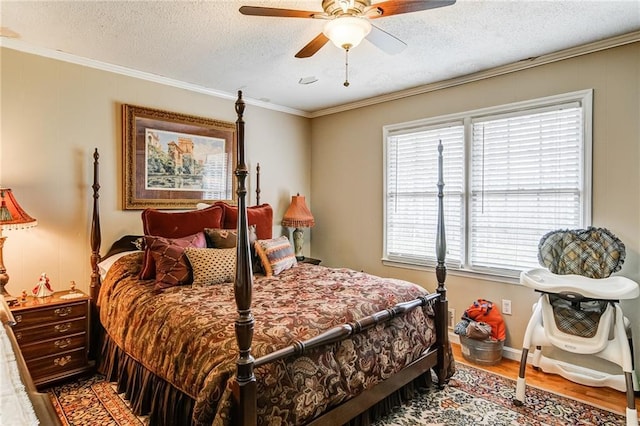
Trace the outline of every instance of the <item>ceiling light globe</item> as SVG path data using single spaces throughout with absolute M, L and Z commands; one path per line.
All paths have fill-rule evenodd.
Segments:
M 336 46 L 347 50 L 355 47 L 368 35 L 371 30 L 371 24 L 367 19 L 349 16 L 344 17 L 338 17 L 326 23 L 323 32 Z

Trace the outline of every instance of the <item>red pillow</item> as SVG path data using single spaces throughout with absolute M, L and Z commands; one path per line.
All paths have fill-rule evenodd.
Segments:
M 273 210 L 269 204 L 260 204 L 262 205 L 247 207 L 247 215 L 248 225 L 256 225 L 256 234 L 258 239 L 272 239 L 273 223 Z M 223 223 L 222 228 L 229 229 L 237 229 L 238 207 L 236 206 L 232 206 L 224 202 L 220 201 L 214 204 L 214 206 L 221 206 L 224 210 Z
M 161 236 L 167 238 L 180 238 L 200 232 L 207 228 L 221 228 L 224 211 L 222 207 L 213 204 L 212 206 L 204 209 L 184 212 L 165 212 L 153 209 L 147 209 L 142 212 L 143 230 L 145 235 Z
M 143 231 L 145 235 L 156 236 L 167 238 L 180 238 L 192 235 L 204 231 L 204 228 L 221 228 L 224 211 L 222 207 L 214 205 L 204 209 L 185 212 L 164 212 L 153 209 L 147 209 L 142 212 Z M 142 266 L 140 274 L 140 279 L 149 279 L 154 278 L 156 269 L 153 257 L 150 254 L 148 249 L 145 249 Z
M 206 240 L 203 232 L 200 232 L 183 238 L 167 238 L 155 236 L 145 236 L 146 247 L 155 264 L 155 278 L 156 276 L 155 288 L 159 290 L 180 285 L 190 284 L 194 278 L 185 253 L 185 249 L 190 247 L 199 248 L 206 248 Z

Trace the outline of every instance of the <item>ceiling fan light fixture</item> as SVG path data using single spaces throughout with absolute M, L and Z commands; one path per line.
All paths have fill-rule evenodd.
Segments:
M 351 9 L 355 7 L 355 0 L 339 0 L 338 3 L 344 14 L 345 13 L 346 13 Z
M 338 17 L 326 23 L 323 31 L 324 35 L 328 38 L 338 47 L 347 50 L 355 47 L 368 35 L 371 30 L 371 24 L 367 19 L 350 16 Z

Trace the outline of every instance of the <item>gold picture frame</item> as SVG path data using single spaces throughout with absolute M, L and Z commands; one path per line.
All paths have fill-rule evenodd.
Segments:
M 138 210 L 147 208 L 168 209 L 185 209 L 194 208 L 198 202 L 225 201 L 231 203 L 236 203 L 234 167 L 236 162 L 236 132 L 234 123 L 132 105 L 122 104 L 123 130 L 123 209 L 128 210 Z

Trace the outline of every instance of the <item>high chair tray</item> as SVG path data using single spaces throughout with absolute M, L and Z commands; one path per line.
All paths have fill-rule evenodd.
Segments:
M 557 275 L 544 268 L 538 268 L 527 271 L 523 271 L 520 276 L 520 282 L 529 287 L 542 292 L 549 293 L 573 293 L 587 298 L 603 300 L 613 300 L 634 299 L 640 295 L 640 289 L 637 283 L 625 277 L 619 276 L 615 276 L 599 279 L 595 279 L 577 275 Z

